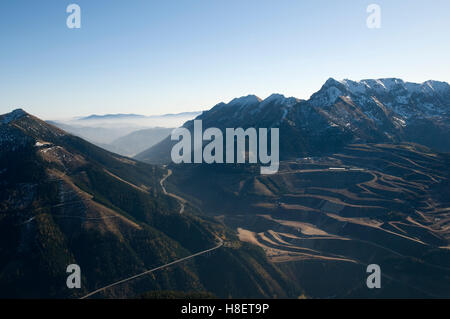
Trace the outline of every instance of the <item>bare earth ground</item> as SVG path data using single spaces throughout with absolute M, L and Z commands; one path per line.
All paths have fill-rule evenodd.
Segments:
M 251 243 L 263 248 L 269 258 L 298 280 L 308 282 L 302 272 L 330 278 L 336 277 L 336 271 L 318 271 L 322 269 L 338 269 L 342 277 L 353 277 L 356 272 L 353 265 L 358 265 L 362 278 L 357 282 L 349 283 L 348 287 L 331 296 L 344 296 L 358 297 L 365 284 L 365 267 L 373 262 L 381 266 L 389 291 L 384 297 L 422 296 L 429 297 L 450 297 L 450 195 L 448 183 L 449 173 L 448 159 L 419 146 L 409 145 L 395 146 L 379 144 L 375 145 L 354 145 L 347 148 L 345 152 L 327 157 L 310 158 L 281 162 L 279 173 L 272 175 L 252 175 L 235 180 L 218 176 L 209 177 L 207 188 L 219 187 L 218 193 L 234 189 L 232 198 L 218 206 L 202 198 L 205 210 L 215 213 L 220 212 L 221 220 L 236 229 L 240 240 Z M 312 291 L 318 285 L 311 282 Z M 330 296 L 319 292 L 317 296 Z M 190 195 L 199 196 L 192 191 Z

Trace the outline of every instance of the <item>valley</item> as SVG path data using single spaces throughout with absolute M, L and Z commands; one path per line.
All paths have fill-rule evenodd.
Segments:
M 19 109 L 0 117 L 0 238 L 0 298 L 79 298 L 94 293 L 91 298 L 137 298 L 143 294 L 154 295 L 162 291 L 187 292 L 224 297 L 252 297 L 256 298 L 293 297 L 301 293 L 300 287 L 289 282 L 279 269 L 267 260 L 259 248 L 240 242 L 231 230 L 195 210 L 191 205 L 185 207 L 170 190 L 165 191 L 165 180 L 170 172 L 166 168 L 150 165 L 106 151 L 47 123 Z M 72 290 L 66 286 L 66 267 L 71 264 L 78 264 L 81 270 L 81 288 Z

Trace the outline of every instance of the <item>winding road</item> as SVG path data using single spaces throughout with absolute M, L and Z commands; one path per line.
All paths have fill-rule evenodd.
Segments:
M 224 245 L 223 239 L 216 237 L 219 243 L 216 246 L 176 260 L 171 262 L 143 272 L 129 277 L 113 283 L 93 291 L 82 297 L 79 299 L 86 299 L 98 293 L 106 290 L 113 287 L 121 284 L 135 279 L 165 268 L 185 261 L 218 249 Z M 167 174 L 160 180 L 160 184 L 164 193 L 165 194 L 179 200 L 181 205 L 179 213 L 182 214 L 185 206 L 186 200 L 174 194 L 167 192 L 164 186 L 164 182 L 173 172 L 169 169 Z
M 172 170 L 168 169 L 168 171 L 166 175 L 160 180 L 160 184 L 164 194 L 173 198 L 177 199 L 180 203 L 180 208 L 179 213 L 181 214 L 183 213 L 185 208 L 186 200 L 175 194 L 168 192 L 167 191 L 164 185 L 165 180 L 170 176 L 172 175 Z

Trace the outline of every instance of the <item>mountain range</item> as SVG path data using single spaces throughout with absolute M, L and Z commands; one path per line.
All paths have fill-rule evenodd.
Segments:
M 133 158 L 105 150 L 19 109 L 0 117 L 0 297 L 63 298 L 82 297 L 98 290 L 93 298 L 182 295 L 187 294 L 237 298 L 407 298 L 450 298 L 450 178 L 449 131 L 450 89 L 448 83 L 433 81 L 416 84 L 394 79 L 351 81 L 330 79 L 306 101 L 274 94 L 263 100 L 253 95 L 237 98 L 228 103 L 220 103 L 195 118 L 203 120 L 203 128 L 280 127 L 280 170 L 274 175 L 261 175 L 257 164 L 173 164 L 170 160 L 170 136 Z M 66 287 L 66 266 L 75 263 L 82 268 L 82 289 L 72 290 Z M 382 289 L 369 290 L 366 285 L 366 266 L 378 263 L 382 273 Z M 164 265 L 173 265 L 104 290 L 109 285 Z M 192 130 L 192 118 L 183 125 Z M 191 258 L 182 262 L 170 264 L 182 258 Z
M 355 81 L 347 80 L 339 81 L 329 78 L 322 87 L 307 100 L 300 100 L 292 97 L 288 98 L 278 94 L 274 94 L 263 100 L 253 95 L 237 98 L 228 103 L 219 103 L 209 110 L 204 112 L 195 119 L 203 120 L 203 127 L 217 127 L 221 129 L 241 127 L 245 128 L 252 127 L 280 127 L 280 156 L 284 159 L 325 154 L 341 149 L 350 143 L 363 143 L 386 142 L 390 143 L 407 142 L 416 142 L 440 151 L 450 152 L 450 86 L 447 82 L 429 81 L 420 84 L 407 82 L 394 78 Z M 154 163 L 170 163 L 170 150 L 174 144 L 169 137 L 160 143 L 136 155 L 136 159 Z M 193 124 L 191 120 L 183 125 L 192 130 Z
M 76 118 L 80 121 L 103 120 L 109 120 L 132 119 L 143 119 L 148 118 L 146 119 L 159 118 L 171 118 L 188 117 L 192 117 L 197 116 L 200 112 L 194 111 L 192 112 L 187 112 L 177 113 L 158 115 L 153 115 L 149 116 L 138 114 L 121 114 L 123 113 L 115 114 L 105 114 L 101 115 L 93 114 L 88 116 Z
M 174 175 L 168 180 L 168 189 L 186 199 L 198 209 L 236 231 L 241 241 L 251 243 L 264 249 L 266 256 L 294 282 L 300 283 L 309 298 L 448 298 L 450 282 L 450 186 L 449 128 L 450 90 L 448 83 L 432 81 L 417 84 L 395 79 L 363 80 L 358 82 L 329 80 L 306 101 L 275 94 L 264 100 L 252 95 L 235 99 L 228 103 L 220 103 L 196 118 L 203 121 L 203 128 L 280 127 L 280 170 L 274 175 L 261 175 L 257 165 L 227 164 L 168 164 Z M 158 144 L 136 156 L 137 160 L 166 164 L 171 162 L 169 154 L 174 142 L 167 138 Z M 366 287 L 366 268 L 370 263 L 379 265 L 382 272 L 382 289 L 371 290 Z M 192 130 L 193 122 L 189 121 L 183 126 Z

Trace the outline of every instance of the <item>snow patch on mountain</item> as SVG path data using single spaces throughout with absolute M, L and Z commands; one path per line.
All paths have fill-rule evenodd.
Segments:
M 345 86 L 345 88 L 353 94 L 366 94 L 371 90 L 380 93 L 393 93 L 402 95 L 409 98 L 413 93 L 426 93 L 430 94 L 441 93 L 450 89 L 449 83 L 430 80 L 422 83 L 405 82 L 401 79 L 395 78 L 383 78 L 381 79 L 366 79 L 359 81 L 354 81 L 346 79 L 337 82 Z
M 21 109 L 15 109 L 15 110 L 9 113 L 4 115 L 2 120 L 2 124 L 8 124 L 15 120 L 19 119 L 25 116 L 27 116 L 27 113 Z
M 362 94 L 366 93 L 366 92 L 369 87 L 366 83 L 362 82 L 358 82 L 346 79 L 345 78 L 342 82 L 348 90 L 357 94 Z
M 262 101 L 261 100 L 260 98 L 254 95 L 249 95 L 237 98 L 236 98 L 231 101 L 226 105 L 231 106 L 240 106 L 241 108 L 246 106 L 254 104 L 257 104 Z
M 261 102 L 260 107 L 263 107 L 268 104 L 282 105 L 285 106 L 290 107 L 298 103 L 300 100 L 294 97 L 285 97 L 284 95 L 280 94 L 274 93 Z
M 314 94 L 310 101 L 313 106 L 326 106 L 334 104 L 339 97 L 344 95 L 344 92 L 337 88 L 338 87 L 333 86 L 325 87 L 326 87 L 321 89 L 318 94 Z

